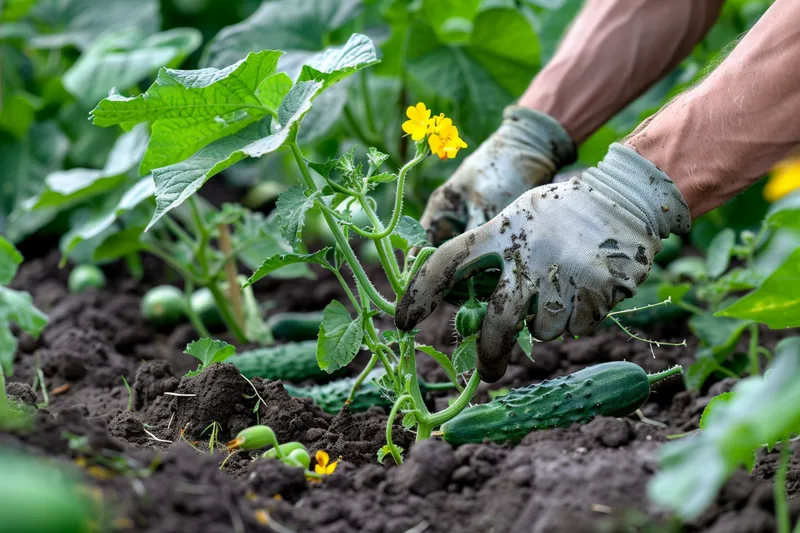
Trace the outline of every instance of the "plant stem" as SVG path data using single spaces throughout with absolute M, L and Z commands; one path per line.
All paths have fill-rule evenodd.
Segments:
M 391 153 L 382 140 L 367 134 L 359 124 L 351 109 L 347 104 L 343 110 L 346 123 L 356 137 L 366 146 L 373 146 L 382 152 L 387 154 L 389 157 L 388 162 L 394 166 L 399 167 L 400 163 Z
M 246 335 L 229 308 L 225 296 L 215 282 L 208 283 L 208 287 L 211 292 L 221 316 L 227 327 L 234 336 L 238 342 L 243 343 L 247 341 Z
M 195 248 L 196 244 L 195 240 L 191 237 L 186 232 L 171 216 L 167 215 L 161 218 L 164 222 L 167 229 L 180 240 L 187 244 L 191 249 Z
M 402 457 L 399 451 L 393 443 L 392 434 L 393 424 L 399 410 L 403 403 L 408 402 L 414 404 L 414 400 L 412 396 L 408 394 L 403 394 L 395 402 L 390 413 L 387 423 L 386 434 L 387 447 L 389 448 L 391 454 L 397 465 L 401 465 L 403 461 Z
M 679 346 L 683 347 L 687 345 L 685 340 L 680 343 L 665 342 L 661 341 L 656 341 L 644 338 L 637 335 L 632 332 L 626 327 L 614 316 L 608 315 L 607 318 L 611 320 L 628 335 L 632 338 L 649 344 L 654 344 L 659 347 L 664 346 Z
M 790 443 L 784 442 L 781 447 L 779 462 L 775 475 L 775 479 L 773 487 L 774 492 L 775 512 L 777 523 L 777 533 L 790 533 L 790 518 L 786 494 L 786 480 L 791 454 Z
M 0 417 L 4 416 L 8 409 L 8 401 L 6 396 L 4 371 L 0 366 Z
M 351 303 L 356 310 L 360 308 L 359 303 L 349 286 L 339 271 L 336 268 L 332 267 L 327 269 L 333 273 L 340 283 L 349 299 Z
M 322 209 L 322 214 L 328 225 L 340 250 L 359 284 L 367 294 L 371 301 L 380 309 L 391 316 L 395 315 L 395 306 L 389 302 L 375 289 L 357 258 L 353 250 L 338 224 L 332 215 Z M 301 152 L 295 142 L 289 144 L 306 186 L 313 192 L 318 190 L 311 176 Z
M 657 373 L 648 374 L 648 384 L 652 385 L 659 382 L 664 380 L 672 376 L 678 375 L 682 373 L 683 369 L 679 364 L 673 367 Z
M 144 274 L 144 270 L 141 258 L 138 252 L 132 252 L 125 255 L 125 262 L 129 272 L 133 278 L 137 280 L 141 280 Z
M 245 319 L 242 303 L 242 296 L 237 276 L 236 261 L 226 261 L 224 269 L 226 278 L 228 282 L 228 292 L 234 316 L 239 327 L 243 328 Z M 218 226 L 219 236 L 219 242 L 220 250 L 227 256 L 233 255 L 230 231 L 227 224 L 221 224 Z
M 750 325 L 749 349 L 748 352 L 751 366 L 750 373 L 753 377 L 761 374 L 760 369 L 759 342 L 759 326 L 756 322 Z
M 392 289 L 399 297 L 404 291 L 403 285 L 400 279 L 400 270 L 399 265 L 393 251 L 391 244 L 386 237 L 372 239 L 376 246 L 377 252 L 385 273 Z M 373 225 L 377 229 L 383 226 L 380 221 L 370 206 L 364 200 L 361 205 Z M 351 227 L 355 230 L 355 226 Z
M 353 385 L 347 399 L 346 404 L 350 404 L 353 400 L 356 393 L 358 389 L 369 374 L 374 368 L 378 360 L 378 356 L 376 352 L 371 357 L 368 363 L 359 375 Z
M 154 243 L 146 243 L 142 246 L 144 250 L 158 257 L 166 263 L 182 276 L 186 280 L 190 280 L 195 283 L 202 285 L 205 282 L 187 269 L 167 252 L 163 250 Z
M 202 218 L 198 204 L 194 196 L 189 198 L 189 203 L 196 232 L 199 238 L 195 245 L 194 250 L 201 268 L 203 274 L 207 276 L 209 272 L 206 254 L 206 248 L 209 242 L 209 233 Z
M 459 414 L 462 410 L 468 406 L 480 383 L 480 377 L 477 371 L 474 371 L 467 385 L 464 390 L 454 402 L 447 408 L 429 417 L 425 422 L 433 427 L 441 425 Z M 418 440 L 420 440 L 418 432 Z

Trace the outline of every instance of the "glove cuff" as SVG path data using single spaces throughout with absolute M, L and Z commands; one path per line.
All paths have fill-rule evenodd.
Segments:
M 554 118 L 544 113 L 516 105 L 511 105 L 506 107 L 503 113 L 503 122 L 500 128 L 504 135 L 544 155 L 552 161 L 556 169 L 572 163 L 577 159 L 577 149 L 575 143 L 561 124 Z
M 609 197 L 613 197 L 640 218 L 647 222 L 650 230 L 657 234 L 663 239 L 671 233 L 682 234 L 688 233 L 691 227 L 691 215 L 687 204 L 680 191 L 671 179 L 653 163 L 632 149 L 615 142 L 610 147 L 607 154 L 597 167 L 587 170 L 584 174 L 583 180 L 591 187 L 597 188 Z

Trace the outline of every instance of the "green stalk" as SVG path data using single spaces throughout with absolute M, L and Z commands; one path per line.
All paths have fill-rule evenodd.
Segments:
M 679 365 L 673 367 L 657 373 L 648 374 L 648 384 L 652 385 L 659 382 L 672 376 L 681 374 L 683 372 L 683 368 Z
M 0 367 L 0 417 L 2 417 L 7 413 L 8 409 L 8 401 L 6 396 L 5 387 L 5 380 L 4 373 L 2 367 Z
M 480 376 L 476 369 L 473 373 L 467 385 L 457 399 L 447 408 L 429 417 L 426 423 L 433 427 L 443 424 L 453 418 L 469 405 L 481 381 Z M 419 433 L 418 438 L 419 441 Z
M 371 132 L 376 132 L 375 122 L 373 116 L 370 93 L 367 81 L 367 70 L 362 70 L 359 77 L 360 79 L 360 86 L 364 101 L 365 115 L 367 127 Z
M 777 523 L 777 533 L 790 533 L 790 518 L 786 494 L 786 480 L 791 454 L 790 443 L 784 442 L 781 447 L 779 463 L 775 475 L 775 479 L 773 487 L 774 492 L 775 512 Z M 796 532 L 800 528 L 800 521 L 795 529 Z
M 353 385 L 347 399 L 346 404 L 350 404 L 353 400 L 358 389 L 371 371 L 373 370 L 378 360 L 378 356 L 376 352 L 371 357 L 368 363 L 359 375 Z
M 748 351 L 750 362 L 750 375 L 755 376 L 760 375 L 759 344 L 759 326 L 756 322 L 750 325 L 749 349 Z
M 375 243 L 379 259 L 392 289 L 398 296 L 402 295 L 404 291 L 403 285 L 400 279 L 400 268 L 390 242 L 389 242 L 386 236 L 372 239 Z M 362 207 L 373 225 L 377 229 L 383 226 L 377 216 L 367 202 L 360 200 Z M 356 230 L 356 226 L 352 226 L 352 229 Z
M 139 280 L 143 279 L 144 272 L 144 268 L 142 263 L 141 258 L 138 252 L 132 252 L 125 255 L 125 262 L 129 272 L 134 279 Z
M 371 301 L 380 309 L 391 316 L 395 315 L 395 306 L 384 298 L 373 285 L 364 271 L 353 250 L 338 224 L 332 215 L 322 209 L 322 214 L 328 225 L 340 250 L 344 256 L 359 284 L 367 294 Z M 312 191 L 318 190 L 312 178 L 298 146 L 294 143 L 289 144 L 306 186 Z
M 192 281 L 184 278 L 184 283 L 185 313 L 190 322 L 197 333 L 200 337 L 211 338 L 211 335 L 200 318 L 191 306 L 191 296 L 194 289 L 194 285 Z
M 403 461 L 402 457 L 393 442 L 392 435 L 393 424 L 399 410 L 403 403 L 408 402 L 414 404 L 414 400 L 410 394 L 404 394 L 398 398 L 392 408 L 387 422 L 386 435 L 387 446 L 389 449 L 391 454 L 397 465 L 401 465 Z
M 212 280 L 207 286 L 211 292 L 221 316 L 228 329 L 234 336 L 238 342 L 243 343 L 247 342 L 246 335 L 228 306 L 228 301 L 216 283 Z

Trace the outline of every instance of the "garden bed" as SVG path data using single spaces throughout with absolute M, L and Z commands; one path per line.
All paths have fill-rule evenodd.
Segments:
M 297 532 L 514 531 L 555 532 L 644 530 L 645 524 L 662 524 L 668 532 L 676 524 L 647 501 L 646 484 L 657 467 L 657 450 L 669 435 L 693 431 L 708 400 L 731 387 L 733 380 L 709 380 L 702 395 L 685 391 L 679 378 L 660 384 L 643 410 L 645 415 L 668 425 L 662 429 L 637 418 L 598 418 L 585 425 L 531 433 L 518 446 L 486 444 L 455 447 L 436 439 L 416 444 L 398 423 L 394 441 L 409 452 L 403 466 L 377 464 L 375 453 L 385 442 L 386 410 L 374 407 L 365 413 L 326 415 L 309 401 L 290 398 L 279 383 L 257 378 L 252 381 L 264 402 L 258 409 L 258 422 L 273 427 L 280 441 L 298 440 L 312 452 L 322 449 L 343 460 L 333 475 L 319 482 L 306 481 L 301 470 L 273 461 L 252 461 L 247 452 L 237 452 L 219 469 L 227 454 L 222 443 L 256 421 L 254 390 L 232 365 L 220 364 L 194 378 L 180 377 L 197 362 L 181 351 L 195 336 L 189 325 L 158 331 L 140 317 L 140 297 L 165 273 L 149 262 L 145 281 L 137 282 L 112 267 L 107 290 L 68 294 L 65 270 L 59 270 L 56 251 L 35 259 L 34 250 L 23 250 L 30 259 L 22 266 L 13 287 L 31 292 L 37 306 L 49 315 L 49 323 L 38 341 L 22 333 L 8 392 L 32 404 L 44 399 L 25 385 L 33 382 L 38 360 L 50 394 L 50 405 L 37 413 L 35 429 L 22 435 L 1 434 L 0 443 L 55 458 L 65 467 L 82 471 L 86 484 L 100 489 L 106 512 L 118 530 L 158 532 L 293 531 Z M 629 360 L 652 372 L 693 361 L 694 341 L 681 323 L 648 334 L 663 341 L 688 339 L 689 346 L 651 349 L 615 328 L 600 330 L 582 338 L 535 344 L 532 363 L 517 348 L 505 377 L 490 388 L 514 387 L 565 374 L 604 361 Z M 714 505 L 684 531 L 765 533 L 775 531 L 771 479 L 778 454 L 761 455 L 752 477 L 741 473 L 728 482 Z M 321 309 L 333 297 L 343 298 L 336 280 L 323 272 L 316 281 L 267 282 L 259 286 L 259 300 L 275 300 L 283 311 Z M 430 316 L 419 339 L 449 352 L 452 348 L 452 307 Z M 126 457 L 126 475 L 96 464 L 98 457 Z M 443 381 L 436 364 L 420 359 L 420 374 L 427 379 Z M 793 459 L 787 482 L 790 496 L 797 492 L 800 467 Z M 214 454 L 208 451 L 210 432 L 200 433 L 214 422 L 219 423 Z M 65 434 L 87 437 L 80 449 L 70 449 Z M 446 394 L 427 398 L 438 409 L 446 408 Z M 764 329 L 763 344 L 772 349 L 778 336 Z M 129 395 L 121 376 L 125 376 L 133 391 L 132 410 L 128 411 Z M 486 401 L 487 388 L 481 384 L 476 401 Z M 790 502 L 794 521 L 800 514 L 800 507 Z

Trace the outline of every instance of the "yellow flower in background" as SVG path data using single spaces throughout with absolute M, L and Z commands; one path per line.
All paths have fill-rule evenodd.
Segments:
M 314 468 L 316 473 L 320 475 L 328 475 L 333 474 L 339 462 L 339 460 L 329 463 L 330 458 L 327 452 L 320 450 L 315 453 L 316 464 Z
M 452 124 L 452 120 L 441 114 L 433 120 L 432 131 L 428 139 L 429 145 L 432 152 L 439 156 L 440 159 L 455 158 L 459 149 L 467 147 L 467 144 L 459 137 L 457 128 Z
M 793 191 L 800 189 L 800 157 L 796 157 L 784 161 L 776 165 L 773 169 L 765 187 L 763 193 L 765 199 L 770 202 L 773 202 L 788 194 Z
M 427 109 L 424 103 L 420 102 L 413 106 L 409 106 L 407 110 L 406 114 L 409 119 L 402 124 L 403 131 L 411 135 L 414 141 L 421 141 L 428 132 L 431 111 Z

